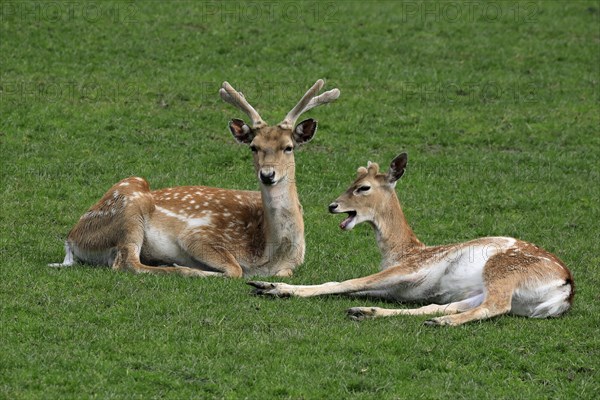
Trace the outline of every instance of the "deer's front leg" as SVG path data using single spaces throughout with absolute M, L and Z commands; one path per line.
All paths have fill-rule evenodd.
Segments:
M 339 285 L 345 283 L 331 282 L 318 285 L 291 285 L 284 283 L 275 283 L 259 281 L 250 281 L 247 283 L 255 288 L 253 294 L 277 297 L 288 297 L 292 296 L 303 297 L 309 297 L 321 295 L 339 293 Z
M 401 287 L 403 283 L 409 283 L 419 279 L 419 277 L 413 274 L 407 274 L 403 271 L 402 267 L 398 266 L 362 278 L 358 278 L 340 282 L 331 282 L 318 285 L 291 285 L 284 283 L 275 283 L 256 281 L 247 282 L 248 284 L 255 287 L 254 294 L 281 297 L 295 296 L 300 297 L 310 297 L 323 295 L 342 294 L 354 294 L 364 292 L 381 293 L 382 297 L 389 298 L 392 291 Z

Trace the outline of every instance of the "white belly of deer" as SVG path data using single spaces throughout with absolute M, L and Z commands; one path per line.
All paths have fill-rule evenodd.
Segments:
M 425 303 L 434 303 L 443 304 L 461 300 L 483 293 L 484 288 L 483 279 L 484 268 L 490 257 L 511 247 L 516 241 L 511 238 L 494 238 L 494 245 L 480 245 L 467 243 L 448 252 L 432 258 L 428 265 L 424 265 L 422 269 L 415 273 L 412 281 L 418 284 L 400 285 L 395 297 L 402 301 L 417 301 Z
M 166 265 L 171 264 L 175 264 L 189 266 L 195 266 L 196 263 L 189 256 L 179 245 L 176 237 L 165 233 L 163 230 L 156 228 L 149 224 L 145 228 L 144 246 L 143 244 L 142 254 L 143 258 Z

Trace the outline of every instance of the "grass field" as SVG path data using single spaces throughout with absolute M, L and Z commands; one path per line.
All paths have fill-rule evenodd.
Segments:
M 600 5 L 599 1 L 453 2 L 166 2 L 1 1 L 0 6 L 0 256 L 0 399 L 99 399 L 204 398 L 593 399 L 600 393 L 600 230 Z M 391 304 L 338 297 L 274 300 L 251 296 L 245 280 L 195 279 L 167 276 L 140 276 L 84 266 L 53 270 L 45 264 L 63 260 L 63 239 L 82 213 L 119 179 L 133 175 L 146 177 L 153 188 L 197 184 L 239 189 L 258 189 L 248 148 L 236 144 L 227 129 L 228 119 L 246 117 L 218 98 L 217 90 L 225 79 L 241 90 L 269 123 L 276 124 L 318 78 L 326 78 L 326 88 L 340 87 L 342 95 L 336 103 L 308 113 L 321 123 L 315 139 L 296 154 L 298 187 L 305 212 L 307 259 L 288 282 L 302 284 L 341 280 L 377 272 L 380 259 L 373 233 L 366 225 L 344 233 L 338 227 L 341 217 L 327 215 L 327 205 L 352 182 L 356 168 L 371 160 L 386 166 L 402 150 L 410 154 L 408 171 L 396 188 L 415 233 L 427 244 L 444 244 L 487 235 L 515 236 L 537 244 L 561 257 L 574 273 L 577 290 L 573 310 L 563 318 L 542 321 L 508 316 L 445 330 L 422 326 L 426 317 L 401 317 L 359 322 L 348 321 L 343 310 L 354 306 Z

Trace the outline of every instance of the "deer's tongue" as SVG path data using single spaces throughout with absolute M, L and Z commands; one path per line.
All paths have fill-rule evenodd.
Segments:
M 343 220 L 339 225 L 341 229 L 346 230 L 352 229 L 354 225 L 354 218 L 356 217 L 356 213 L 350 213 L 348 217 Z

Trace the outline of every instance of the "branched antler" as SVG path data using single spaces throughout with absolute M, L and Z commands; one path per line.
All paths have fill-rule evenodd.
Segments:
M 320 78 L 306 93 L 298 103 L 286 116 L 279 126 L 285 129 L 293 129 L 295 123 L 300 116 L 307 111 L 322 104 L 324 104 L 335 101 L 339 97 L 340 93 L 339 89 L 336 88 L 316 96 L 317 93 L 321 90 L 324 85 L 324 81 Z
M 225 101 L 229 103 L 243 111 L 250 117 L 254 129 L 260 128 L 268 124 L 262 119 L 258 113 L 247 101 L 242 93 L 237 91 L 226 81 L 222 83 L 222 87 L 219 91 L 221 98 Z

